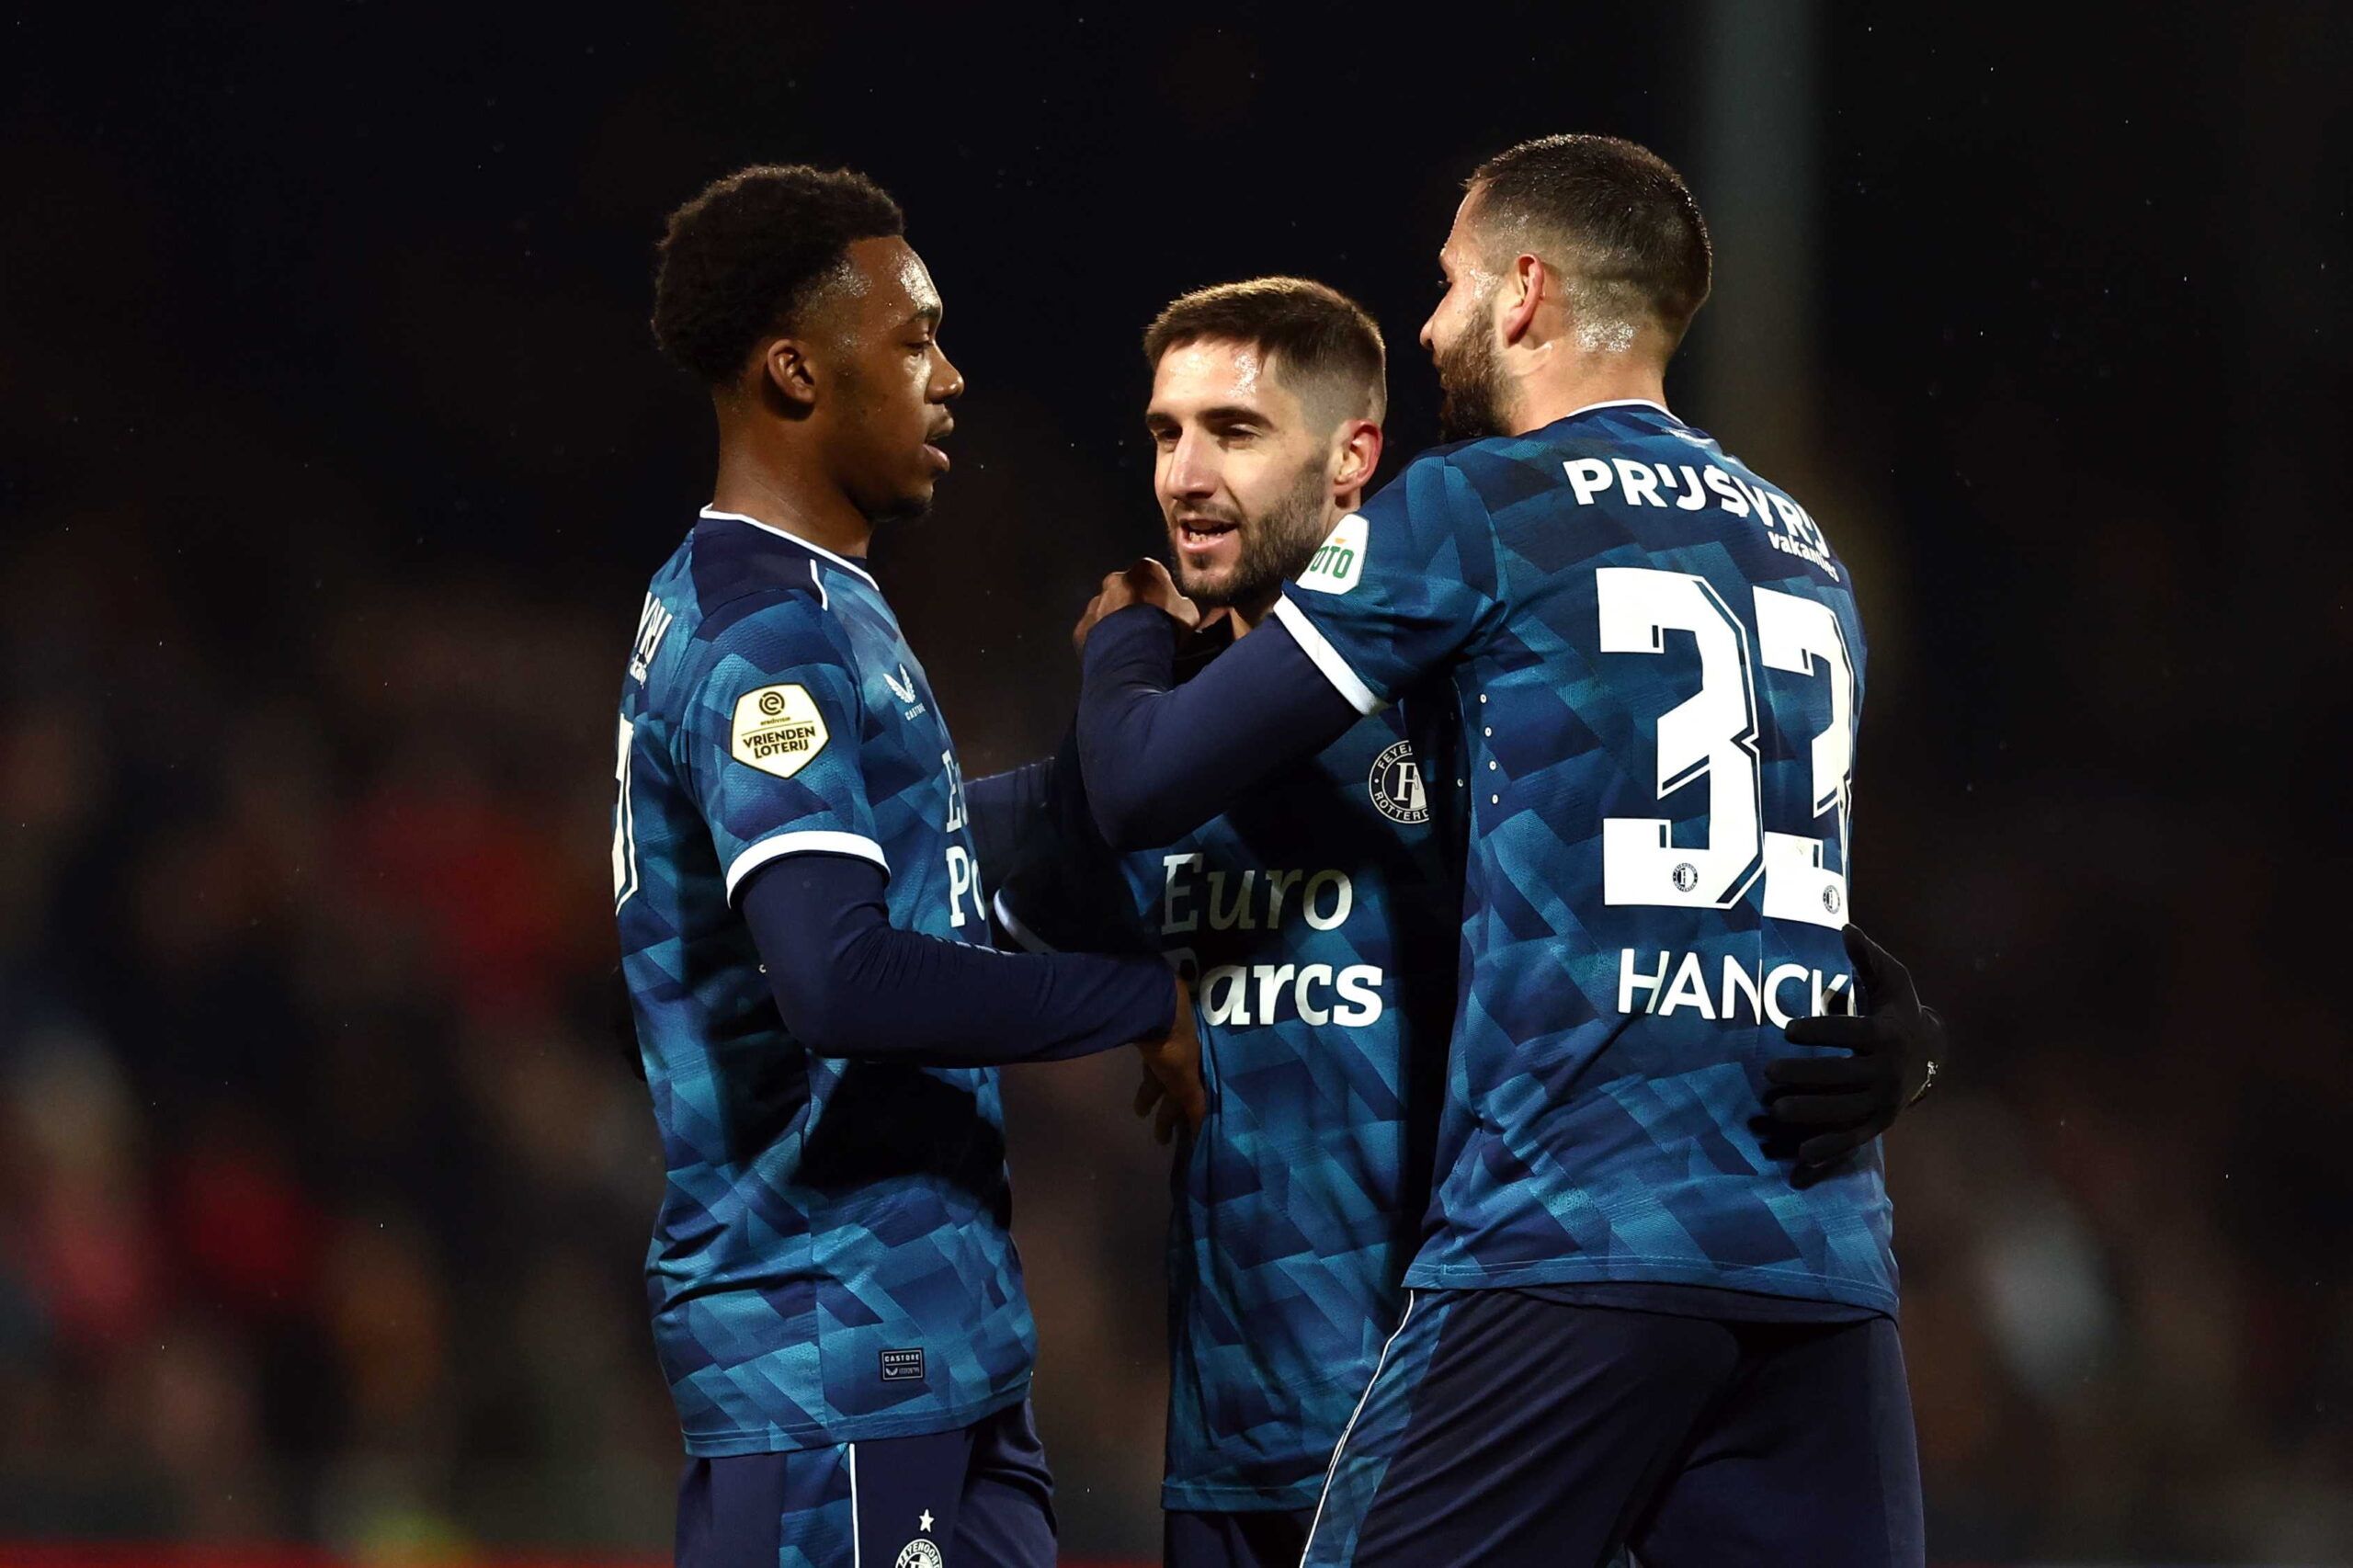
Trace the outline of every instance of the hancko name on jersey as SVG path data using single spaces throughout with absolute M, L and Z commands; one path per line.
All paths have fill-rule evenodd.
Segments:
M 1675 953 L 1642 951 L 1621 949 L 1616 1009 L 1620 1015 L 1643 1014 L 1663 1017 L 1688 1009 L 1707 1020 L 1726 1023 L 1759 1022 L 1785 1028 L 1794 1017 L 1828 1013 L 1830 999 L 1838 998 L 1840 1012 L 1855 1010 L 1849 974 L 1830 975 L 1792 962 L 1752 970 L 1729 954 L 1722 958 L 1720 988 L 1711 994 L 1706 979 L 1706 962 L 1698 952 Z M 1802 1014 L 1783 1007 L 1781 998 L 1786 986 L 1804 981 L 1810 1005 Z

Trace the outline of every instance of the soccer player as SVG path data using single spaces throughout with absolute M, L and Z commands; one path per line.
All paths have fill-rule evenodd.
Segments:
M 998 876 L 995 909 L 1025 945 L 1160 952 L 1194 979 L 1209 1111 L 1196 1138 L 1179 1151 L 1169 1246 L 1171 1381 L 1165 1483 L 1165 1562 L 1172 1568 L 1287 1568 L 1298 1562 L 1332 1450 L 1404 1303 L 1404 1278 L 1424 1212 L 1453 997 L 1459 886 L 1450 824 L 1434 820 L 1422 763 L 1394 710 L 1361 718 L 1319 753 L 1255 789 L 1215 819 L 1166 846 L 1115 858 L 1093 832 L 1072 756 L 1011 874 Z M 1193 601 L 1216 612 L 1188 656 L 1199 663 L 1254 632 L 1337 521 L 1355 507 L 1379 460 L 1385 397 L 1384 345 L 1371 318 L 1335 290 L 1302 278 L 1272 278 L 1202 290 L 1170 303 L 1143 335 L 1154 380 L 1145 418 L 1156 447 L 1155 487 L 1179 581 Z
M 1153 956 L 1006 956 L 984 947 L 988 926 L 953 745 L 923 670 L 861 557 L 876 525 L 922 512 L 949 460 L 938 445 L 963 382 L 938 346 L 941 301 L 889 197 L 860 176 L 761 166 L 720 180 L 674 214 L 662 244 L 653 326 L 664 350 L 710 388 L 720 437 L 715 497 L 652 581 L 624 679 L 612 856 L 625 971 L 669 1176 L 647 1261 L 655 1336 L 685 1431 L 676 1558 L 684 1565 L 1051 1564 L 1055 1552 L 1050 1481 L 1028 1408 L 1034 1330 L 1011 1239 L 997 1066 L 1137 1043 L 1189 1116 L 1200 1110 L 1190 1008 L 1181 983 Z
M 1385 707 L 1454 703 L 1468 817 L 1461 983 L 1431 1207 L 1404 1312 L 1336 1452 L 1305 1558 L 1308 1564 L 1598 1563 L 1626 1542 L 1649 1568 L 1736 1564 L 1875 1568 L 1922 1561 L 1916 1458 L 1895 1325 L 1896 1276 L 1873 1117 L 1852 1120 L 1856 1096 L 1923 1087 L 1934 1066 L 1891 1046 L 1926 1027 L 1905 973 L 1845 922 L 1852 765 L 1866 652 L 1847 570 L 1809 513 L 1665 407 L 1663 369 L 1709 288 L 1705 224 L 1681 179 L 1654 153 L 1607 137 L 1553 137 L 1510 148 L 1475 173 L 1440 256 L 1448 290 L 1421 335 L 1438 365 L 1452 445 L 1425 454 L 1333 532 L 1255 632 L 1180 687 L 1171 677 L 1177 631 L 1198 614 L 1154 564 L 1108 578 L 1087 643 L 1078 740 L 1093 814 L 1115 845 L 1170 840 Z M 1864 988 L 1876 1016 L 1798 1019 Z

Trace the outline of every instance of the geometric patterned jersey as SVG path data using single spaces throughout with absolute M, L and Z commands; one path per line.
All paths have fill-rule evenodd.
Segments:
M 733 896 L 749 872 L 779 857 L 806 851 L 861 856 L 885 868 L 890 924 L 939 938 L 987 942 L 989 930 L 953 748 L 924 672 L 865 566 L 739 516 L 708 510 L 650 585 L 622 692 L 613 852 L 620 948 L 668 1176 L 646 1263 L 655 1339 L 690 1453 L 718 1457 L 958 1429 L 1026 1396 L 1035 1336 L 1012 1238 L 996 1070 L 937 1069 L 815 1056 L 785 1030 Z
M 1790 1017 L 1854 1006 L 1838 928 L 1847 916 L 1848 812 L 1866 649 L 1847 574 L 1804 508 L 1655 403 L 1629 401 L 1584 408 L 1532 433 L 1432 449 L 1337 528 L 1275 612 L 1336 687 L 1365 711 L 1436 679 L 1457 701 L 1469 816 L 1458 1002 L 1428 1236 L 1407 1277 L 1415 1288 L 1628 1281 L 1705 1285 L 1893 1312 L 1898 1290 L 1878 1144 L 1821 1175 L 1805 1174 L 1756 1125 L 1765 1061 L 1792 1051 L 1779 1032 Z
M 1092 831 L 1083 801 L 1055 800 L 1051 827 L 1000 881 L 995 907 L 1026 944 L 1080 949 L 1131 946 L 1161 952 L 1193 981 L 1210 1113 L 1176 1166 L 1168 1249 L 1171 1374 L 1164 1507 L 1219 1513 L 1313 1506 L 1332 1452 L 1404 1305 L 1404 1272 L 1420 1235 L 1453 1001 L 1458 878 L 1445 846 L 1449 824 L 1431 819 L 1455 798 L 1427 789 L 1397 713 L 1367 718 L 1319 755 L 1278 772 L 1218 817 L 1164 848 L 1116 857 Z

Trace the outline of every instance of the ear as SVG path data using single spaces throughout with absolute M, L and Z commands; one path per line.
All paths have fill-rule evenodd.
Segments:
M 1334 498 L 1352 506 L 1377 469 L 1383 446 L 1382 426 L 1369 418 L 1344 420 L 1334 436 L 1331 483 Z
M 779 397 L 796 414 L 805 414 L 814 407 L 817 398 L 817 375 L 807 341 L 781 336 L 763 343 L 757 368 L 757 379 L 763 397 Z
M 1539 256 L 1524 253 L 1516 257 L 1511 271 L 1499 290 L 1500 315 L 1496 324 L 1502 341 L 1507 347 L 1518 343 L 1528 332 L 1548 290 L 1554 287 L 1548 268 Z

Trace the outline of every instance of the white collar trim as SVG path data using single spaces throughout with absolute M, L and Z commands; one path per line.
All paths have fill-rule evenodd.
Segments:
M 741 521 L 787 540 L 860 578 L 880 592 L 880 585 L 869 572 L 849 560 L 788 530 L 743 514 L 721 511 L 711 506 L 704 506 L 698 515 L 707 519 Z

